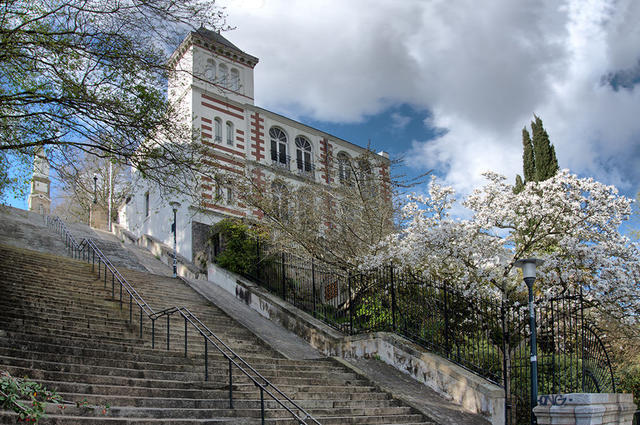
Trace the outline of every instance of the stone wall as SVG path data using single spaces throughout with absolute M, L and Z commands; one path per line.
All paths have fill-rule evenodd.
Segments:
M 494 425 L 501 425 L 505 424 L 504 409 L 504 393 L 503 389 L 451 362 L 426 350 L 395 334 L 386 332 L 379 332 L 361 335 L 347 336 L 268 292 L 265 289 L 211 263 L 208 267 L 208 280 L 234 295 L 266 318 L 278 323 L 304 339 L 317 349 L 327 355 L 342 357 L 376 357 L 417 380 L 470 412 L 483 415 Z
M 567 394 L 545 395 L 538 396 L 538 405 L 533 409 L 539 425 L 561 424 L 566 425 L 631 425 L 636 408 L 632 394 L 590 393 L 571 393 Z

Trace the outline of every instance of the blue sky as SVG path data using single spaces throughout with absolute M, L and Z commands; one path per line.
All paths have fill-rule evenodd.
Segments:
M 640 28 L 640 2 L 632 0 L 536 0 L 526 1 L 492 0 L 479 4 L 474 0 L 304 0 L 219 0 L 228 12 L 228 23 L 237 28 L 223 34 L 241 49 L 261 59 L 255 70 L 255 103 L 361 145 L 370 141 L 374 149 L 388 151 L 393 157 L 404 156 L 408 173 L 418 173 L 433 169 L 437 176 L 463 196 L 484 183 L 481 174 L 489 169 L 505 175 L 511 180 L 522 171 L 521 129 L 531 123 L 534 113 L 541 117 L 556 149 L 560 167 L 617 187 L 625 195 L 634 198 L 640 189 Z
M 370 141 L 374 149 L 387 151 L 394 157 L 403 156 L 409 175 L 433 169 L 437 176 L 463 196 L 483 183 L 481 173 L 489 169 L 504 174 L 511 180 L 521 171 L 521 129 L 539 114 L 556 149 L 561 168 L 617 186 L 624 195 L 634 197 L 640 189 L 640 28 L 640 2 L 632 0 L 489 0 L 478 6 L 477 0 L 218 0 L 228 13 L 228 23 L 237 29 L 223 33 L 232 43 L 261 60 L 255 69 L 255 104 L 365 146 Z M 640 228 L 638 217 L 633 227 Z

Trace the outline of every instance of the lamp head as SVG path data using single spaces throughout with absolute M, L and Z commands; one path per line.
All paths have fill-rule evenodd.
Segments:
M 169 203 L 172 208 L 174 212 L 177 211 L 181 204 L 179 202 L 175 201 L 172 201 Z
M 522 269 L 524 279 L 531 278 L 535 279 L 536 275 L 536 270 L 537 266 L 544 264 L 544 260 L 532 258 L 527 259 L 523 259 L 515 261 L 515 266 Z
M 93 174 L 94 183 L 98 181 L 97 180 L 98 178 L 96 173 Z

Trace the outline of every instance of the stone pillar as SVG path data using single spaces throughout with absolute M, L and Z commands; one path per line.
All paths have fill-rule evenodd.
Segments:
M 636 408 L 631 394 L 597 393 L 571 393 L 567 394 L 545 395 L 538 396 L 538 405 L 533 409 L 539 425 L 561 424 L 566 425 L 631 425 Z

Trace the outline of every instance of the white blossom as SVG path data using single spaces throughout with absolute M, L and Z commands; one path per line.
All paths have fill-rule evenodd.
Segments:
M 638 245 L 620 233 L 619 226 L 630 216 L 632 200 L 620 195 L 615 187 L 602 184 L 590 178 L 580 178 L 563 169 L 554 177 L 542 182 L 529 182 L 520 193 L 516 194 L 503 176 L 491 172 L 485 173 L 488 183 L 470 195 L 461 203 L 472 212 L 472 218 L 464 220 L 451 217 L 450 212 L 455 202 L 455 192 L 449 187 L 441 186 L 433 179 L 429 187 L 429 196 L 412 196 L 403 211 L 404 222 L 401 230 L 386 240 L 377 254 L 364 259 L 362 268 L 374 267 L 392 261 L 400 267 L 409 267 L 435 279 L 447 279 L 465 289 L 499 297 L 504 296 L 506 291 L 523 290 L 522 280 L 513 265 L 517 260 L 532 257 L 543 259 L 545 263 L 538 269 L 537 290 L 542 298 L 562 288 L 583 286 L 586 294 L 608 312 L 619 317 L 629 316 L 640 322 L 640 251 Z

